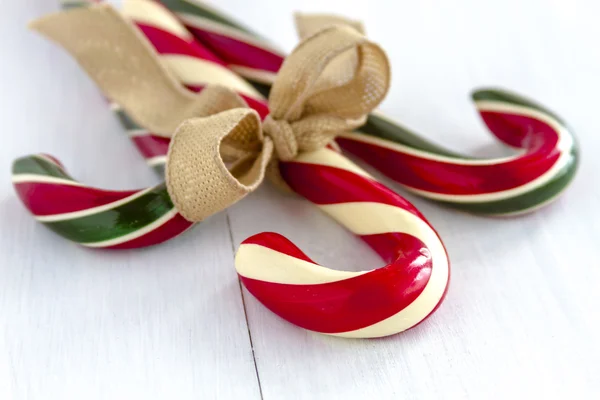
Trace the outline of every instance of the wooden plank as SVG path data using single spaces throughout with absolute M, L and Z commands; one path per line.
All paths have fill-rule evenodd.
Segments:
M 110 188 L 134 188 L 155 184 L 159 180 L 144 163 L 108 109 L 102 96 L 68 56 L 47 41 L 25 30 L 25 21 L 55 9 L 47 2 L 11 2 L 3 6 L 6 17 L 1 28 L 0 101 L 4 138 L 0 151 L 0 267 L 0 399 L 163 399 L 260 398 L 259 390 L 238 281 L 233 266 L 232 248 L 225 214 L 214 217 L 170 243 L 146 250 L 113 252 L 87 250 L 67 242 L 34 221 L 17 200 L 9 180 L 10 163 L 15 157 L 42 150 L 55 155 L 82 181 Z
M 451 2 L 414 2 L 380 1 L 362 2 L 307 0 L 300 4 L 264 1 L 249 9 L 241 0 L 225 0 L 219 5 L 288 50 L 295 44 L 290 17 L 292 10 L 341 12 L 364 21 L 371 37 L 381 42 L 390 55 L 394 73 L 391 93 L 383 107 L 384 111 L 451 148 L 481 155 L 505 154 L 485 133 L 466 96 L 471 89 L 483 85 L 504 86 L 531 96 L 556 110 L 576 128 L 585 157 L 580 173 L 567 194 L 552 206 L 528 217 L 505 219 L 490 219 L 458 213 L 407 195 L 427 216 L 445 240 L 454 268 L 448 298 L 434 317 L 414 330 L 390 338 L 362 341 L 333 338 L 306 332 L 277 318 L 245 291 L 247 311 L 264 399 L 315 399 L 348 398 L 417 399 L 600 398 L 598 373 L 600 320 L 598 283 L 600 279 L 598 240 L 600 222 L 598 173 L 600 161 L 593 152 L 600 148 L 600 137 L 597 133 L 597 94 L 600 89 L 599 60 L 594 39 L 600 37 L 600 27 L 592 20 L 594 5 L 584 1 L 558 2 L 534 1 L 481 2 L 462 0 Z M 249 235 L 264 231 L 282 232 L 320 263 L 335 268 L 354 270 L 368 269 L 381 264 L 368 249 L 302 199 L 283 196 L 271 188 L 263 188 L 229 211 L 236 246 Z M 404 194 L 402 188 L 383 180 Z

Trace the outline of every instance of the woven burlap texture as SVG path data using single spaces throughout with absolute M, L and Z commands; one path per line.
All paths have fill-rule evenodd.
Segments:
M 302 16 L 303 24 L 311 26 L 299 29 L 306 37 L 285 60 L 273 84 L 269 98 L 270 113 L 262 123 L 257 113 L 249 108 L 238 95 L 223 87 L 209 86 L 199 94 L 188 92 L 162 65 L 152 46 L 138 30 L 109 6 L 100 5 L 55 14 L 33 22 L 32 27 L 61 45 L 69 51 L 109 98 L 121 105 L 135 122 L 154 133 L 172 138 L 167 159 L 166 180 L 168 191 L 177 209 L 186 219 L 196 222 L 226 208 L 257 188 L 268 170 L 275 180 L 278 176 L 277 160 L 291 161 L 301 152 L 314 151 L 328 144 L 337 134 L 354 129 L 364 124 L 367 114 L 381 102 L 389 90 L 390 72 L 387 56 L 379 46 L 369 41 L 354 27 L 320 16 L 319 23 L 327 26 L 318 30 L 308 16 Z

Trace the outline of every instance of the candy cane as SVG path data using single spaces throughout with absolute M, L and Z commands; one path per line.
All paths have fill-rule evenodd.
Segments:
M 38 154 L 18 159 L 14 162 L 12 172 L 12 181 L 19 198 L 36 219 L 55 232 L 68 239 L 85 246 L 96 248 L 123 249 L 149 246 L 163 242 L 182 233 L 192 225 L 177 212 L 169 196 L 164 183 L 148 189 L 131 191 L 109 191 L 82 185 L 65 172 L 63 165 L 50 155 Z
M 381 114 L 372 114 L 360 133 L 347 133 L 337 140 L 341 147 L 370 164 L 418 195 L 470 212 L 497 215 L 511 215 L 529 212 L 548 204 L 563 192 L 575 176 L 578 167 L 579 151 L 573 133 L 561 119 L 543 107 L 517 95 L 499 90 L 481 90 L 474 93 L 477 110 L 493 134 L 504 143 L 522 150 L 517 156 L 494 159 L 474 159 L 451 152 L 429 142 Z M 230 68 L 251 81 L 265 93 L 282 63 L 283 56 L 262 39 L 232 19 L 198 0 L 160 0 L 167 8 L 171 9 L 196 37 L 228 64 Z
M 492 159 L 473 159 L 443 155 L 410 147 L 383 134 L 384 130 L 372 130 L 370 134 L 353 133 L 345 134 L 337 140 L 342 148 L 357 156 L 417 194 L 466 211 L 494 215 L 516 215 L 533 211 L 549 203 L 558 197 L 573 179 L 578 166 L 578 149 L 573 134 L 561 120 L 543 107 L 516 95 L 496 90 L 483 90 L 474 93 L 476 107 L 483 120 L 495 136 L 507 145 L 523 150 L 516 156 Z
M 407 201 L 381 184 L 342 155 L 330 149 L 323 149 L 315 152 L 302 154 L 292 162 L 279 163 L 282 175 L 291 188 L 302 195 L 363 240 L 389 264 L 382 268 L 363 272 L 350 272 L 333 270 L 319 266 L 282 235 L 271 233 L 262 233 L 245 240 L 236 254 L 236 268 L 245 287 L 269 309 L 283 318 L 308 330 L 339 336 L 361 338 L 386 336 L 406 330 L 421 322 L 435 310 L 444 297 L 449 282 L 449 264 L 446 252 L 440 238 L 422 215 Z

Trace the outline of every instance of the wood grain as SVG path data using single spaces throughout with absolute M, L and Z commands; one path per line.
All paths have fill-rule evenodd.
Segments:
M 428 322 L 404 334 L 384 339 L 362 341 L 327 337 L 300 330 L 268 312 L 248 292 L 240 290 L 233 267 L 233 247 L 252 234 L 268 230 L 285 234 L 317 261 L 333 268 L 360 270 L 383 264 L 368 248 L 301 198 L 282 194 L 267 185 L 232 208 L 168 244 L 142 251 L 106 252 L 81 249 L 66 242 L 32 220 L 15 197 L 9 179 L 10 161 L 18 156 L 43 150 L 60 158 L 77 178 L 104 187 L 133 188 L 157 183 L 158 179 L 142 162 L 91 82 L 65 54 L 24 28 L 27 20 L 56 8 L 45 0 L 20 0 L 2 5 L 5 17 L 0 27 L 0 112 L 5 139 L 0 154 L 0 238 L 0 399 L 229 399 L 319 399 L 352 398 L 414 399 L 600 398 L 600 294 L 599 205 L 600 136 L 597 132 L 600 56 L 597 50 L 600 27 L 595 20 L 599 8 L 594 1 L 513 0 L 486 2 L 472 0 L 403 2 L 391 1 L 306 0 L 301 3 L 259 0 L 250 8 L 245 0 L 220 0 L 219 5 L 289 51 L 297 40 L 291 25 L 291 11 L 333 11 L 364 20 L 371 37 L 387 48 L 393 67 L 393 87 L 382 109 L 438 142 L 473 154 L 486 155 L 503 153 L 484 130 L 467 98 L 470 89 L 484 85 L 508 87 L 536 98 L 562 115 L 574 127 L 584 153 L 579 176 L 565 195 L 549 208 L 523 218 L 491 219 L 467 215 L 406 195 L 423 211 L 445 240 L 452 262 L 452 282 L 446 302 Z M 384 181 L 402 193 L 400 186 Z

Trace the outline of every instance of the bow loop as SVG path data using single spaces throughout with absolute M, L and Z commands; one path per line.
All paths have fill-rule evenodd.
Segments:
M 180 125 L 173 137 L 169 149 L 165 175 L 169 194 L 178 211 L 189 221 L 199 221 L 230 206 L 254 190 L 263 181 L 266 167 L 273 152 L 272 140 L 265 140 L 262 134 L 261 122 L 257 112 L 248 108 L 237 108 L 204 118 L 189 119 Z M 223 145 L 235 148 L 231 143 L 244 143 L 257 150 L 247 152 L 228 168 L 221 155 Z
M 347 25 L 332 25 L 318 31 L 301 42 L 285 60 L 276 78 L 270 93 L 269 102 L 271 113 L 264 122 L 264 133 L 274 139 L 276 153 L 280 159 L 285 161 L 293 159 L 299 151 L 312 151 L 324 146 L 328 143 L 339 133 L 357 128 L 365 122 L 367 114 L 381 102 L 389 88 L 390 75 L 389 64 L 384 51 L 377 45 L 369 41 L 354 27 Z
M 377 45 L 367 40 L 360 32 L 350 26 L 334 25 L 317 32 L 304 40 L 285 60 L 277 76 L 270 93 L 269 102 L 272 118 L 294 122 L 309 116 L 322 115 L 331 115 L 343 118 L 357 119 L 369 112 L 381 102 L 389 90 L 390 72 L 389 63 L 384 51 Z

